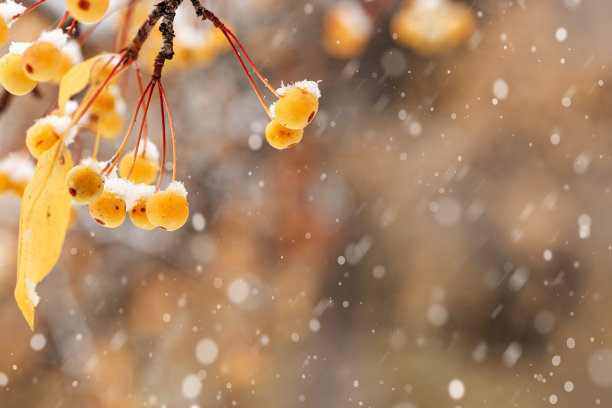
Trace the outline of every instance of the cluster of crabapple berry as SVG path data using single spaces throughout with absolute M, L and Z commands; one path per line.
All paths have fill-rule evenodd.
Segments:
M 115 228 L 122 224 L 128 213 L 133 224 L 148 231 L 156 227 L 170 231 L 180 228 L 188 220 L 189 210 L 186 191 L 182 183 L 174 181 L 163 191 L 158 191 L 150 184 L 155 180 L 159 167 L 157 160 L 157 149 L 151 142 L 147 142 L 143 152 L 127 152 L 119 165 L 119 177 L 113 174 L 105 174 L 102 164 L 92 159 L 87 159 L 70 170 L 66 177 L 66 190 L 76 204 L 87 205 L 91 217 L 101 225 L 108 228 Z M 133 161 L 135 154 L 137 159 Z
M 313 119 L 318 110 L 320 93 L 316 82 L 310 81 L 301 81 L 289 86 L 283 87 L 275 91 L 279 98 L 270 108 L 270 112 L 273 117 L 271 121 L 266 127 L 265 131 L 266 139 L 271 146 L 277 149 L 284 149 L 292 146 L 300 142 L 303 136 L 303 130 Z

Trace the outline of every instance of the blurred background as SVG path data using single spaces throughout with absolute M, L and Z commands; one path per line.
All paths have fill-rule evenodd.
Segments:
M 95 224 L 83 206 L 67 236 L 61 260 L 40 286 L 35 330 L 32 334 L 13 300 L 20 196 L 10 193 L 0 195 L 0 408 L 263 407 L 345 407 L 400 408 L 455 407 L 612 407 L 611 285 L 612 233 L 610 173 L 612 148 L 611 38 L 612 4 L 606 0 L 373 0 L 367 1 L 295 0 L 218 0 L 206 4 L 234 29 L 260 70 L 274 85 L 306 79 L 321 80 L 320 110 L 298 146 L 283 151 L 273 150 L 265 141 L 266 116 L 234 55 L 226 50 L 197 54 L 189 41 L 177 36 L 177 58 L 162 77 L 178 131 L 178 178 L 187 184 L 191 215 L 187 225 L 175 232 L 139 230 L 128 221 L 113 231 Z M 23 150 L 25 130 L 55 102 L 57 88 L 45 85 L 34 95 L 11 99 L 0 117 L 0 157 Z M 10 39 L 31 40 L 60 20 L 64 3 L 35 10 L 13 26 Z M 85 58 L 110 48 L 123 9 L 99 27 L 82 47 Z M 126 119 L 133 111 L 138 93 L 132 73 L 125 92 Z M 72 153 L 91 155 L 93 136 L 84 131 Z M 151 121 L 151 139 L 160 145 L 159 116 L 155 108 Z M 100 157 L 109 158 L 118 146 L 118 140 L 103 143 Z

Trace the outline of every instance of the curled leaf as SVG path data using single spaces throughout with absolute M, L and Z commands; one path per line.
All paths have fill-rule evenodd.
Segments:
M 62 78 L 59 85 L 58 104 L 59 109 L 63 112 L 67 101 L 73 96 L 80 92 L 89 84 L 91 72 L 95 62 L 112 54 L 101 54 L 86 60 L 72 67 Z
M 66 175 L 73 165 L 70 152 L 65 146 L 61 138 L 52 148 L 42 154 L 39 159 L 32 179 L 25 189 L 21 206 L 19 234 L 17 282 L 14 294 L 19 307 L 33 331 L 34 325 L 34 310 L 39 300 L 36 290 L 36 285 L 47 276 L 58 260 L 66 233 L 70 216 L 71 200 L 64 186 Z

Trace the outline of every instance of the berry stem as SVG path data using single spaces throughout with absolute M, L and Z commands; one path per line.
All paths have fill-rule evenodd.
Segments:
M 67 19 L 69 15 L 69 11 L 66 11 L 63 17 L 58 24 L 56 28 L 57 29 L 61 28 L 63 26 Z
M 67 33 L 68 36 L 72 35 L 73 32 L 76 27 L 77 21 L 78 20 L 73 20 L 71 24 Z
M 133 116 L 128 129 L 120 147 L 103 169 L 102 174 L 106 173 L 108 176 L 116 164 L 119 158 L 122 154 L 126 146 L 138 116 L 138 113 L 146 95 L 150 87 L 154 86 L 154 82 L 150 81 L 145 88 L 144 92 L 139 99 Z
M 101 134 L 100 127 L 99 125 L 96 131 L 96 136 L 93 150 L 92 157 L 93 160 L 96 160 L 99 147 L 100 137 L 100 132 Z
M 138 154 L 140 144 L 144 128 L 146 127 L 146 123 L 148 111 L 150 103 L 154 89 L 154 86 L 152 86 L 149 91 L 149 95 L 143 111 L 143 115 L 141 120 L 141 124 L 136 144 L 132 164 L 129 172 L 126 178 L 129 179 L 133 171 Z M 146 144 L 143 149 L 143 157 L 146 150 Z
M 256 74 L 263 83 L 277 98 L 281 97 L 263 75 L 261 74 L 238 39 L 228 27 L 224 25 L 220 29 L 225 33 L 229 34 L 236 43 Z M 226 39 L 227 37 L 229 41 L 229 36 L 228 38 L 226 34 Z
M 262 96 L 260 92 L 257 88 L 252 78 L 241 57 L 238 51 L 228 35 L 227 31 L 221 30 L 227 39 L 231 46 L 240 63 L 248 78 L 262 105 L 269 117 L 272 121 L 273 118 L 268 107 L 264 101 Z
M 139 90 L 141 94 L 144 92 L 142 82 L 142 78 L 139 61 L 138 63 L 137 60 L 133 65 L 136 73 L 138 85 Z M 145 123 L 144 133 L 144 137 L 145 149 L 143 149 L 142 155 L 144 158 L 146 151 L 146 144 L 148 140 L 148 123 Z
M 38 6 L 46 1 L 47 0 L 39 0 L 39 1 L 32 5 L 27 8 L 23 12 L 16 15 L 11 18 L 11 21 L 15 20 L 28 12 L 32 10 Z
M 172 116 L 169 107 L 163 87 L 160 81 L 158 81 L 158 85 L 168 116 L 171 132 L 173 151 L 173 171 L 172 182 L 176 181 L 177 156 L 176 151 L 176 142 L 175 133 Z
M 158 86 L 161 113 L 162 135 L 162 152 L 161 167 L 159 176 L 155 191 L 155 192 L 159 191 L 159 190 L 164 172 L 165 167 L 166 149 L 166 138 L 165 119 L 163 99 L 161 90 Z

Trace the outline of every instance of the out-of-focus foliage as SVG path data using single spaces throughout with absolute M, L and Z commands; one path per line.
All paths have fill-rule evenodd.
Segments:
M 12 296 L 16 267 L 19 196 L 13 193 L 0 195 L 0 407 L 93 407 L 391 407 L 604 407 L 612 405 L 612 347 L 609 342 L 611 295 L 609 272 L 612 231 L 609 185 L 612 119 L 609 28 L 612 6 L 605 0 L 451 2 L 469 6 L 476 17 L 475 30 L 465 44 L 439 56 L 423 56 L 393 38 L 390 23 L 409 4 L 397 1 L 362 2 L 373 28 L 367 47 L 347 60 L 328 56 L 324 39 L 326 11 L 337 1 L 211 0 L 209 7 L 228 20 L 266 77 L 290 82 L 310 78 L 323 80 L 319 112 L 298 146 L 279 152 L 265 145 L 264 133 L 267 120 L 232 54 L 220 55 L 211 66 L 171 72 L 163 80 L 177 126 L 180 177 L 190 191 L 189 225 L 174 233 L 138 230 L 128 223 L 115 230 L 102 230 L 80 208 L 80 219 L 69 233 L 57 268 L 37 288 L 44 300 L 37 308 L 38 327 L 33 335 L 22 319 Z M 23 147 L 26 130 L 57 96 L 43 85 L 40 96 L 13 100 L 0 118 L 3 131 L 0 158 Z M 25 39 L 29 32 L 54 24 L 42 17 L 20 21 L 10 29 Z M 113 46 L 103 32 L 90 38 L 86 56 Z M 132 80 L 125 98 L 133 109 L 138 91 Z M 100 157 L 109 157 L 117 146 L 101 145 Z M 159 126 L 159 116 L 152 116 L 151 127 Z

